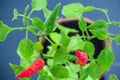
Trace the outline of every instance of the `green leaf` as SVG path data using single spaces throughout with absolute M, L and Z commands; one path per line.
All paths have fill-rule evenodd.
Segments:
M 31 63 L 31 60 L 27 59 L 28 60 L 24 59 L 20 59 L 20 66 L 24 67 L 25 68 L 26 68 L 31 65 L 32 61 Z
M 18 9 L 14 9 L 13 14 L 13 16 L 12 21 L 17 20 L 17 18 L 19 15 L 18 11 L 16 10 Z
M 0 22 L 0 41 L 4 41 L 5 40 L 7 36 L 13 29 L 9 27 L 1 21 Z
M 35 52 L 30 56 L 31 63 L 33 63 L 39 56 L 40 58 L 40 55 L 37 51 L 33 51 Z
M 80 68 L 80 66 L 79 65 L 72 64 L 65 67 L 67 68 L 69 72 L 69 76 L 71 76 L 67 79 L 70 80 L 77 80 L 78 78 L 78 74 L 76 73 L 79 72 Z M 74 72 L 74 70 L 75 70 L 75 71 Z M 77 72 L 76 71 L 77 69 Z
M 47 62 L 48 66 L 52 66 L 54 62 L 54 60 L 52 59 L 47 59 Z
M 66 62 L 68 57 L 68 52 L 67 54 L 66 48 L 62 47 L 61 48 L 57 50 L 54 56 L 54 64 L 62 64 Z
M 51 73 L 48 67 L 49 66 L 44 66 L 44 68 L 38 72 L 39 76 L 37 80 L 54 80 L 54 77 Z
M 23 67 L 13 64 L 9 63 L 10 67 L 11 67 L 15 74 L 16 75 L 17 74 L 24 69 Z M 18 80 L 31 80 L 31 77 L 26 77 L 28 78 L 21 78 Z
M 45 25 L 41 19 L 36 17 L 32 19 L 32 21 L 33 25 L 39 29 L 39 30 L 44 31 L 45 27 Z
M 66 33 L 61 32 L 61 42 L 60 42 L 62 46 L 67 47 L 68 46 L 70 41 L 70 37 L 66 35 L 64 34 Z
M 32 9 L 38 11 L 43 9 L 46 8 L 47 4 L 47 0 L 32 0 L 32 4 L 30 5 L 32 5 Z
M 120 34 L 119 34 L 115 36 L 114 41 L 118 44 L 120 44 Z
M 57 44 L 53 44 L 49 46 L 48 45 L 48 49 L 49 49 L 47 53 L 47 55 L 54 56 L 55 53 L 58 47 L 58 45 Z
M 81 31 L 86 31 L 87 29 L 87 25 L 84 19 L 82 18 L 80 18 L 78 24 Z
M 50 70 L 53 75 L 55 78 L 64 79 L 69 77 L 69 72 L 65 67 L 61 66 L 53 66 Z
M 107 28 L 106 23 L 106 21 L 105 21 L 101 19 L 102 20 L 96 20 L 95 22 L 88 26 L 88 28 L 90 28 L 97 29 L 102 28 L 106 29 Z
M 63 7 L 62 12 L 63 15 L 68 18 L 80 18 L 82 15 L 84 8 L 84 6 L 82 4 L 78 3 L 71 3 L 73 4 L 69 4 Z
M 94 62 L 93 63 L 92 62 L 88 68 L 88 72 L 89 74 L 93 79 L 94 80 L 99 79 L 100 75 L 100 69 L 98 65 Z
M 10 63 L 9 64 L 10 66 L 14 72 L 16 74 L 23 70 L 24 68 L 20 66 Z
M 93 57 L 95 50 L 95 48 L 92 42 L 85 42 L 84 50 L 87 54 L 89 57 Z
M 75 33 L 79 32 L 75 29 L 70 28 L 57 24 L 56 25 L 60 31 L 61 31 L 67 35 L 70 33 Z
M 85 70 L 81 72 L 80 76 L 80 80 L 88 80 L 86 79 L 88 76 L 88 70 L 86 68 Z
M 57 44 L 59 45 L 61 40 L 61 35 L 58 33 L 54 32 L 50 34 L 50 37 L 52 40 L 53 41 Z
M 29 9 L 29 5 L 28 4 L 25 8 L 24 13 L 24 15 L 26 15 Z
M 69 67 L 71 71 L 76 73 L 80 71 L 80 66 L 77 64 L 75 64 L 71 62 L 69 62 L 68 67 Z
M 46 8 L 43 9 L 44 15 L 44 16 L 46 19 L 49 18 L 50 14 L 51 16 L 52 11 L 51 11 Z
M 48 46 L 48 50 L 49 49 L 47 53 L 47 56 L 55 57 L 54 56 L 57 50 L 58 46 L 57 44 L 53 44 L 50 46 Z M 52 59 L 47 59 L 47 64 L 50 66 L 52 66 L 54 62 L 54 60 Z
M 85 43 L 81 38 L 80 36 L 74 36 L 76 37 L 71 37 L 68 47 L 67 46 L 68 51 L 73 51 L 78 50 L 76 49 L 83 50 L 84 49 Z
M 89 74 L 88 77 L 84 80 L 93 80 L 91 76 Z M 98 79 L 97 78 L 97 80 L 98 80 Z
M 48 80 L 48 75 L 46 74 L 44 75 L 39 75 L 37 79 L 38 80 Z
M 30 58 L 30 57 L 33 53 L 34 49 L 32 41 L 28 39 L 25 39 L 21 40 L 18 46 L 18 50 L 17 50 L 20 57 L 23 58 L 27 59 Z
M 22 20 L 22 21 L 24 25 L 27 23 L 27 15 L 26 17 L 29 7 L 29 6 L 28 4 L 25 8 L 24 12 L 24 16 Z
M 31 55 L 29 59 L 23 59 L 25 58 L 20 59 L 20 65 L 25 68 L 27 68 L 29 66 L 40 56 L 39 53 L 38 54 L 35 50 L 33 54 L 32 55 L 32 57 Z
M 111 49 L 107 48 L 106 48 L 102 50 L 98 56 L 97 59 L 98 62 L 103 71 L 105 71 L 109 69 L 114 60 L 114 55 Z
M 34 45 L 34 49 L 39 50 L 43 50 L 44 48 L 41 42 L 39 41 L 40 42 L 35 42 Z
M 91 33 L 100 40 L 102 40 L 106 39 L 107 35 L 107 32 L 104 30 L 98 29 L 100 30 L 90 30 Z
M 117 76 L 118 75 L 112 74 L 111 73 L 108 79 L 109 80 L 119 80 Z
M 96 9 L 95 8 L 94 6 L 86 6 L 88 7 L 84 7 L 84 12 L 92 11 Z
M 57 4 L 53 11 L 46 21 L 46 25 L 45 32 L 48 34 L 53 31 L 54 27 L 54 24 L 58 14 L 61 4 L 59 4 L 61 3 Z

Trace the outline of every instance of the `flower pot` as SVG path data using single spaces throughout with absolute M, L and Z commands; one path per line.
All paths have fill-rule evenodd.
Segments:
M 82 34 L 82 33 L 79 28 L 78 25 L 78 19 L 74 18 L 68 18 L 70 19 L 66 18 L 62 18 L 58 20 L 55 22 L 63 26 L 71 28 L 78 30 L 80 35 Z M 97 57 L 101 50 L 105 48 L 105 41 L 101 40 L 96 39 L 98 38 L 94 38 L 90 41 L 94 44 L 95 48 L 94 58 L 98 58 Z M 50 43 L 46 40 L 43 39 L 44 51 L 42 52 L 46 53 L 48 49 L 47 48 L 47 47 Z M 93 21 L 87 18 L 84 18 L 85 22 L 86 20 L 87 25 L 91 25 L 89 24 L 93 23 Z M 104 80 L 104 75 L 101 75 L 100 79 L 98 80 Z M 70 33 L 69 36 L 71 36 L 75 35 L 75 33 Z M 75 52 L 71 52 L 71 54 L 75 55 Z M 57 28 L 55 32 L 59 32 L 59 31 Z M 92 35 L 89 31 L 89 35 L 91 36 Z
M 63 26 L 76 29 L 77 31 L 78 29 L 80 36 L 82 33 L 79 28 L 78 25 L 78 19 L 74 18 L 68 18 L 70 19 L 64 18 L 62 18 L 56 21 L 56 22 Z M 99 40 L 96 38 L 95 38 L 90 41 L 94 44 L 95 48 L 94 58 L 98 58 L 97 57 L 99 54 L 101 50 L 105 48 L 105 41 L 101 40 Z M 86 20 L 87 25 L 91 25 L 89 24 L 93 23 L 93 21 L 87 18 L 84 18 L 85 22 Z M 98 80 L 104 80 L 104 75 L 105 74 L 101 75 L 100 79 Z M 89 31 L 89 35 L 91 36 L 92 35 Z M 72 35 L 76 35 L 74 34 L 72 34 L 71 32 L 70 36 Z M 75 55 L 75 52 L 74 53 Z

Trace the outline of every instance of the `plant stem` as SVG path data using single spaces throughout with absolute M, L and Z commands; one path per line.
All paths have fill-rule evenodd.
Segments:
M 26 30 L 28 28 L 26 27 L 20 27 L 16 28 L 13 28 L 13 30 Z
M 26 39 L 28 39 L 28 29 L 26 30 Z M 27 27 L 28 28 L 28 27 Z
M 88 38 L 88 42 L 90 40 L 90 36 L 87 29 L 86 31 L 87 36 Z
M 80 68 L 79 75 L 80 75 L 79 79 L 81 80 L 81 75 L 83 71 L 83 69 L 81 65 Z
M 52 43 L 50 44 L 55 44 L 46 36 L 45 35 L 45 39 L 49 41 L 48 42 Z
M 111 25 L 118 25 L 119 27 L 120 23 L 120 22 L 112 21 L 111 22 L 106 24 Z
M 34 10 L 32 9 L 28 15 L 28 17 L 30 17 Z
M 107 19 L 108 23 L 111 23 L 108 13 L 108 11 L 104 9 L 99 8 L 95 8 L 95 9 L 100 11 L 104 13 Z
M 83 40 L 86 41 L 84 31 L 82 31 Z
M 90 40 L 95 38 L 97 36 L 91 36 Z
M 110 33 L 107 35 L 113 36 L 117 36 L 119 34 L 114 34 Z
M 108 23 L 111 23 L 109 16 L 107 12 L 104 12 L 108 21 Z
M 74 55 L 69 55 L 68 58 L 70 61 L 75 61 L 76 60 L 76 56 Z
M 93 59 L 88 59 L 88 61 L 97 61 L 97 59 L 91 58 Z
M 29 25 L 28 27 L 29 23 L 28 19 L 25 20 L 27 20 L 25 24 L 27 26 L 26 33 L 26 39 L 28 39 L 28 35 Z
M 13 30 L 27 30 L 27 27 L 19 27 L 17 28 L 13 28 Z M 29 31 L 35 36 L 37 36 L 35 31 L 30 29 L 30 26 L 28 30 Z
M 48 55 L 44 55 L 42 56 L 46 59 L 53 59 L 53 57 Z
M 36 36 L 37 36 L 36 32 L 34 30 L 30 30 L 33 35 Z
M 28 27 L 24 29 L 26 29 L 26 40 L 28 37 L 28 31 L 30 30 L 36 37 L 36 32 L 32 30 L 29 29 L 30 28 L 29 25 L 29 20 L 33 21 L 32 20 L 30 17 L 30 16 L 33 12 L 35 10 L 32 9 L 28 15 L 28 16 L 20 14 L 19 16 L 23 17 L 24 18 L 25 17 L 27 21 L 26 20 L 25 26 L 26 26 Z
M 30 18 L 31 17 L 26 16 L 26 18 L 31 21 L 33 20 Z M 19 16 L 23 17 L 25 16 L 21 14 Z

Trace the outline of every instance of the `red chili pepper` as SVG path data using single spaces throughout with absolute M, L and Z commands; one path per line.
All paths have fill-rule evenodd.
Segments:
M 88 57 L 86 53 L 78 50 L 76 50 L 77 62 L 80 66 L 84 66 L 87 62 L 88 61 Z
M 38 59 L 30 65 L 27 69 L 25 69 L 17 74 L 16 77 L 17 78 L 22 78 L 31 76 L 40 70 L 44 67 L 44 60 L 40 59 Z

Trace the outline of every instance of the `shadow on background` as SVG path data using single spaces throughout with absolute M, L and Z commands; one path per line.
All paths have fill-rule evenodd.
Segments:
M 18 80 L 14 78 L 16 77 L 15 76 L 13 72 L 9 66 L 9 64 L 10 62 L 15 64 L 19 64 L 19 58 L 16 52 L 19 41 L 25 37 L 25 32 L 23 31 L 13 31 L 7 38 L 4 42 L 0 42 L 0 80 Z M 109 14 L 111 18 L 111 20 L 115 20 L 118 21 L 120 20 L 119 13 L 120 15 L 120 10 L 119 6 L 120 0 L 114 0 L 110 1 L 106 0 L 103 1 L 99 0 L 48 0 L 48 8 L 52 10 L 55 5 L 59 2 L 63 3 L 62 4 L 62 6 L 69 3 L 76 2 L 80 2 L 84 5 L 86 6 L 88 5 L 92 5 L 96 7 L 105 8 L 109 10 Z M 11 20 L 13 16 L 13 9 L 15 8 L 19 11 L 17 12 L 23 13 L 25 7 L 28 3 L 30 5 L 31 0 L 0 0 L 0 20 L 1 20 L 6 24 L 12 27 L 17 27 L 22 26 L 21 18 L 20 17 L 17 21 L 13 21 Z M 106 74 L 105 80 L 107 80 L 110 73 L 114 73 L 118 75 L 118 76 L 120 80 L 120 73 L 119 66 L 120 68 L 120 53 L 119 55 L 120 50 L 120 46 L 118 46 L 113 42 L 112 46 L 115 54 L 115 60 L 111 68 Z M 87 13 L 84 16 L 89 18 L 93 20 L 101 19 L 101 18 L 106 20 L 105 15 L 98 11 L 95 11 Z M 31 16 L 37 16 L 44 20 L 43 15 L 41 12 L 36 12 Z M 120 34 L 120 29 L 114 29 L 115 28 L 111 27 L 110 32 L 116 33 L 119 32 Z M 30 38 L 34 41 L 34 37 L 30 34 Z M 59 13 L 60 17 L 64 17 L 60 14 Z M 118 62 L 119 64 L 117 64 Z

